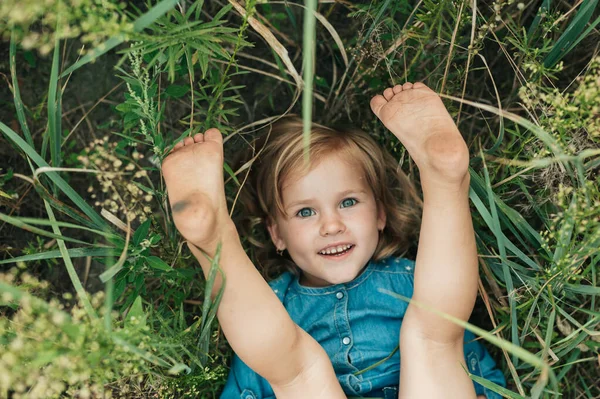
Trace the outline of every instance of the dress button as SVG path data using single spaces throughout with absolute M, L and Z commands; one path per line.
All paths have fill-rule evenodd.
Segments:
M 350 344 L 350 340 L 351 341 L 349 337 L 345 337 L 342 339 L 342 343 L 345 345 L 346 345 Z
M 344 297 L 344 293 L 342 292 L 337 292 L 336 294 L 336 298 L 338 299 L 342 299 Z
M 475 372 L 476 371 L 477 361 L 474 357 L 472 360 L 471 358 L 471 367 L 473 372 Z

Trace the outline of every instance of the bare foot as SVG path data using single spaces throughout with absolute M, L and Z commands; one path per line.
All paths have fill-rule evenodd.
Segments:
M 469 152 L 462 136 L 438 95 L 424 84 L 420 83 L 407 83 L 388 88 L 380 95 L 375 96 L 370 103 L 372 110 L 383 123 L 404 145 L 422 173 L 427 169 L 438 174 L 448 181 L 461 180 L 468 172 Z
M 223 175 L 223 140 L 220 131 L 214 128 L 187 138 L 177 144 L 162 164 L 162 171 L 166 183 L 173 216 L 176 227 L 185 239 L 210 254 L 214 253 L 217 244 L 221 238 L 221 231 L 233 224 L 228 213 L 224 190 Z

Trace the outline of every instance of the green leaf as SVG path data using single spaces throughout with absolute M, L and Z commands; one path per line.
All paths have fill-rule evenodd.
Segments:
M 127 315 L 125 322 L 126 325 L 132 327 L 136 328 L 140 328 L 146 326 L 146 319 L 147 317 L 143 309 L 140 295 L 134 301 Z M 139 324 L 135 325 L 134 320 L 138 320 Z
M 142 223 L 136 230 L 132 238 L 132 243 L 133 241 L 134 246 L 138 246 L 142 241 L 144 239 L 147 237 L 151 222 L 151 219 L 148 219 Z
M 171 97 L 175 98 L 179 98 L 182 97 L 190 91 L 190 87 L 188 86 L 176 85 L 170 85 L 165 89 L 165 93 Z
M 227 173 L 235 182 L 239 187 L 240 185 L 240 183 L 231 167 L 229 166 L 227 162 L 224 162 L 224 166 L 223 164 L 224 169 Z
M 161 259 L 155 256 L 150 256 L 146 258 L 147 265 L 148 264 L 152 268 L 164 271 L 172 271 L 173 269 Z

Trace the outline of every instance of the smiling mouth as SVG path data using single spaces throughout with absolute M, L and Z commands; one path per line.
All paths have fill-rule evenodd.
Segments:
M 334 257 L 338 257 L 344 255 L 350 251 L 356 246 L 352 244 L 349 245 L 342 245 L 337 247 L 331 248 L 318 252 L 319 255 Z

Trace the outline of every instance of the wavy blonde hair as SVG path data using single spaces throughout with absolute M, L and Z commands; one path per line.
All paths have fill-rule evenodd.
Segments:
M 418 238 L 421 221 L 422 202 L 413 184 L 399 167 L 397 162 L 387 151 L 383 150 L 371 136 L 359 129 L 334 129 L 316 124 L 312 125 L 309 145 L 310 164 L 305 163 L 302 120 L 297 117 L 285 117 L 268 128 L 265 133 L 254 141 L 254 149 L 261 152 L 252 164 L 247 181 L 240 193 L 240 199 L 243 209 L 236 218 L 242 234 L 252 246 L 250 255 L 267 279 L 274 278 L 284 271 L 290 271 L 297 275 L 300 271 L 287 254 L 283 256 L 278 255 L 267 231 L 267 224 L 272 221 L 277 211 L 285 215 L 282 200 L 282 189 L 284 180 L 293 173 L 306 173 L 326 156 L 335 153 L 348 157 L 362 167 L 365 178 L 372 190 L 379 206 L 383 207 L 387 220 L 372 259 L 377 260 L 406 253 Z M 243 160 L 247 163 L 251 157 L 246 155 Z

